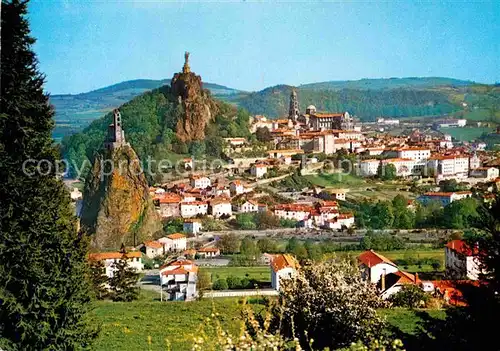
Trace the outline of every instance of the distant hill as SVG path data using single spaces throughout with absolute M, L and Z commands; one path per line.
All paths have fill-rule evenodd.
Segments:
M 336 112 L 347 111 L 365 121 L 374 120 L 377 116 L 396 117 L 446 115 L 461 111 L 460 104 L 451 100 L 449 94 L 436 89 L 414 89 L 405 88 L 383 89 L 350 89 L 344 88 L 339 90 L 329 89 L 320 90 L 307 88 L 300 85 L 297 89 L 300 110 L 305 111 L 306 106 L 312 104 L 320 111 L 329 111 Z M 292 90 L 292 86 L 279 85 L 254 93 L 238 94 L 233 97 L 232 102 L 246 109 L 252 114 L 263 114 L 273 118 L 287 114 L 289 97 Z
M 50 96 L 50 102 L 54 105 L 56 113 L 55 117 L 56 125 L 53 135 L 56 140 L 60 140 L 63 136 L 75 133 L 80 131 L 92 121 L 97 118 L 101 117 L 112 109 L 117 107 L 148 91 L 170 84 L 170 79 L 155 80 L 143 79 L 137 79 L 123 82 L 95 90 L 85 93 L 71 95 L 67 94 Z M 204 83 L 204 88 L 209 89 L 214 97 L 221 97 L 240 93 L 240 91 L 220 85 L 211 83 Z
M 368 90 L 395 89 L 406 88 L 412 89 L 433 88 L 443 86 L 460 87 L 472 85 L 475 82 L 441 77 L 407 77 L 405 78 L 395 78 L 365 79 L 350 81 L 329 81 L 300 85 L 299 88 L 303 89 L 326 90 L 336 90 L 347 89 Z

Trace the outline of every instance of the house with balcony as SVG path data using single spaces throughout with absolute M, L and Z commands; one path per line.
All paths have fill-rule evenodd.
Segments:
M 192 261 L 184 259 L 177 259 L 161 267 L 160 266 L 159 274 L 162 293 L 166 293 L 166 300 L 177 301 L 193 301 L 197 296 L 197 291 L 196 287 L 198 268 Z

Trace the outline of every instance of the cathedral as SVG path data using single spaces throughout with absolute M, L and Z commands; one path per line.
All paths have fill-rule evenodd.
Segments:
M 302 124 L 306 128 L 312 130 L 353 130 L 353 120 L 348 112 L 338 113 L 317 113 L 315 105 L 308 105 L 304 114 L 300 114 L 297 93 L 294 88 L 290 96 L 289 112 L 288 116 L 289 122 L 293 123 L 294 125 L 298 123 Z

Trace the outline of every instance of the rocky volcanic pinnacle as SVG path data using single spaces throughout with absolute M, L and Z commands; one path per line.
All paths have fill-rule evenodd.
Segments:
M 194 140 L 203 140 L 205 136 L 205 127 L 210 120 L 215 116 L 216 105 L 210 97 L 209 92 L 202 88 L 202 78 L 191 71 L 188 63 L 189 53 L 185 53 L 185 63 L 182 72 L 174 74 L 171 83 L 172 92 L 177 98 L 182 108 L 182 112 L 177 121 L 176 132 L 178 139 L 184 142 L 188 142 Z
M 127 143 L 114 148 L 105 150 L 96 157 L 91 171 L 85 184 L 84 197 L 81 219 L 82 229 L 92 235 L 92 246 L 98 249 L 118 249 L 122 243 L 126 245 L 137 245 L 146 239 L 152 238 L 153 234 L 162 228 L 148 191 L 148 184 L 144 174 L 140 172 L 140 165 L 138 157 L 132 148 Z

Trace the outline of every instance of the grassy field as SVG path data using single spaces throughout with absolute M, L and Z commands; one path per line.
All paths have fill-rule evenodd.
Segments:
M 338 174 L 332 174 L 323 173 L 316 175 L 309 175 L 304 177 L 315 185 L 324 187 L 339 188 L 348 188 L 365 187 L 366 183 L 364 179 L 350 175 Z
M 159 302 L 156 295 L 143 293 L 142 299 L 130 303 L 120 302 L 99 301 L 92 315 L 101 325 L 101 333 L 93 350 L 99 351 L 118 350 L 122 351 L 143 350 L 169 350 L 168 344 L 173 351 L 191 350 L 193 337 L 200 334 L 201 327 L 206 324 L 206 318 L 211 316 L 213 312 L 220 314 L 222 327 L 234 335 L 238 335 L 242 324 L 241 310 L 243 306 L 238 298 L 219 299 L 188 302 Z M 417 332 L 421 313 L 427 313 L 432 317 L 442 318 L 445 313 L 441 310 L 431 310 L 419 311 L 403 309 L 385 309 L 378 312 L 386 317 L 389 327 L 393 327 L 402 332 L 411 335 Z M 205 327 L 204 331 L 210 336 L 214 335 L 211 327 Z M 263 309 L 263 305 L 253 304 L 254 310 L 259 311 Z
M 269 266 L 260 266 L 240 267 L 236 267 L 226 266 L 224 267 L 201 267 L 199 271 L 206 271 L 210 273 L 212 281 L 213 282 L 218 279 L 225 279 L 231 275 L 236 276 L 242 278 L 254 279 L 260 282 L 271 282 L 270 275 L 270 270 Z
M 471 141 L 476 139 L 480 137 L 484 133 L 489 133 L 493 132 L 493 128 L 481 127 L 465 127 L 463 128 L 441 128 L 440 130 L 442 133 L 451 135 L 454 138 L 460 141 Z

